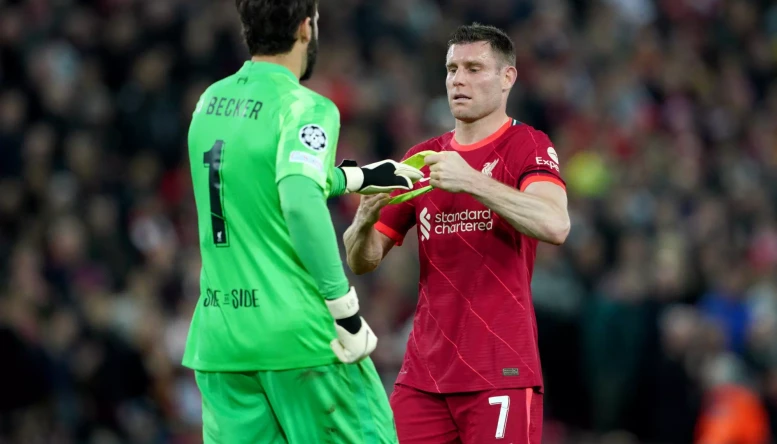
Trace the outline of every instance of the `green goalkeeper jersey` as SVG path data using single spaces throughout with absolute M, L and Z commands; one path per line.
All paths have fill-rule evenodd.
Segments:
M 338 109 L 330 100 L 304 87 L 287 68 L 275 64 L 249 61 L 235 74 L 211 85 L 202 95 L 193 114 L 188 140 L 192 179 L 198 217 L 199 237 L 202 260 L 200 297 L 193 315 L 183 361 L 184 366 L 205 371 L 277 370 L 322 365 L 337 362 L 328 344 L 336 336 L 332 319 L 316 284 L 295 252 L 281 208 L 277 183 L 287 176 L 302 175 L 314 180 L 328 194 L 330 190 L 340 123 Z

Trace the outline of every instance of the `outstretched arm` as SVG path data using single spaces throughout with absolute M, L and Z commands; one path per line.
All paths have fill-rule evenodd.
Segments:
M 341 164 L 329 171 L 328 180 L 331 186 L 328 197 L 333 197 L 348 193 L 356 193 L 368 195 L 387 193 L 397 190 L 412 190 L 413 184 L 424 176 L 418 169 L 389 159 L 360 167 L 353 160 L 344 160 Z

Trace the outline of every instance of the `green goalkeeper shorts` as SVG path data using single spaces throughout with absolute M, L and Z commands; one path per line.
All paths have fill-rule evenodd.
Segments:
M 368 358 L 357 364 L 338 364 L 282 371 L 222 372 L 195 372 L 196 381 L 202 395 L 203 417 L 203 438 L 205 444 L 311 444 L 316 443 L 351 444 L 398 443 L 392 412 L 385 391 L 371 360 Z

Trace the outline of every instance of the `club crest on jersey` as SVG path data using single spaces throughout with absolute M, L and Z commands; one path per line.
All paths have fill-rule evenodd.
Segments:
M 499 159 L 495 159 L 494 161 L 485 163 L 482 169 L 482 173 L 489 177 L 492 177 L 492 171 L 499 161 Z
M 312 150 L 318 152 L 326 150 L 328 138 L 325 131 L 321 126 L 314 124 L 308 124 L 301 128 L 299 132 L 299 139 L 305 146 Z

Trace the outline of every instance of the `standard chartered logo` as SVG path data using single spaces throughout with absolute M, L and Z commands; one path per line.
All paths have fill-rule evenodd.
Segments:
M 430 239 L 431 234 L 440 235 L 469 232 L 482 231 L 490 231 L 493 227 L 493 221 L 490 209 L 482 210 L 467 210 L 449 213 L 445 212 L 435 214 L 432 222 L 432 216 L 425 206 L 420 213 L 420 225 L 419 227 L 422 241 Z
M 428 210 L 425 206 L 420 213 L 420 220 L 421 226 L 420 224 L 421 236 L 422 240 L 428 240 L 430 236 L 430 221 L 431 217 L 428 213 Z

